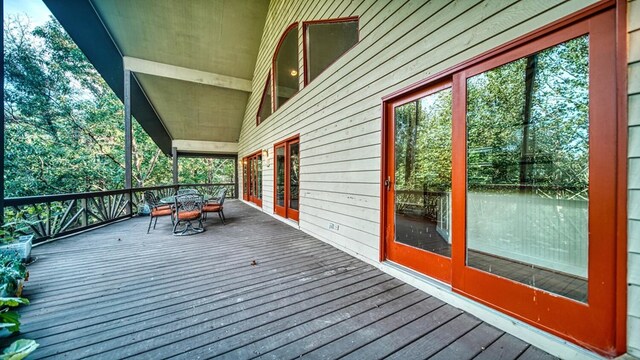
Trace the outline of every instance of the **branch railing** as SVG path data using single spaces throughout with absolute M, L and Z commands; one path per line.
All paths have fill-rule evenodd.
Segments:
M 215 195 L 224 187 L 227 191 L 227 198 L 237 198 L 237 192 L 236 183 L 216 183 L 214 184 L 186 184 L 157 186 L 94 192 L 10 198 L 4 199 L 4 223 L 21 223 L 26 230 L 21 231 L 25 234 L 33 234 L 35 243 L 89 229 L 95 227 L 135 216 L 141 213 L 144 205 L 143 195 L 145 191 L 152 191 L 160 198 L 172 195 L 180 188 L 196 188 L 201 194 Z

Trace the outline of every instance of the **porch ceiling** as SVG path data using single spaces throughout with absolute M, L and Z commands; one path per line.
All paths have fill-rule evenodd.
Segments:
M 167 136 L 174 139 L 228 142 L 237 142 L 250 91 L 254 68 L 270 0 L 195 0 L 185 1 L 163 0 L 109 0 L 63 1 L 44 0 L 48 6 L 120 98 L 123 98 L 122 86 L 123 56 L 135 63 L 135 67 L 124 66 L 131 69 L 145 94 L 138 94 L 154 108 L 141 110 L 133 109 L 133 115 L 139 119 L 143 118 L 142 125 L 164 151 L 171 150 L 167 146 Z M 134 90 L 132 101 L 139 101 Z M 115 47 L 116 51 L 103 50 Z

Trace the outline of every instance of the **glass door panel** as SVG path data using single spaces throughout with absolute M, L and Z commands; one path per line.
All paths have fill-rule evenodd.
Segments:
M 451 257 L 450 218 L 451 167 L 451 89 L 446 89 L 395 108 L 395 241 L 400 243 L 447 257 Z
M 452 94 L 450 82 L 444 82 L 406 99 L 401 99 L 392 106 L 392 115 L 387 117 L 387 129 L 393 129 L 387 133 L 386 144 L 387 149 L 393 149 L 387 160 L 387 173 L 391 175 L 387 180 L 385 233 L 387 246 L 387 257 L 391 260 L 446 282 L 451 282 L 451 224 L 452 128 Z
M 471 77 L 467 79 L 467 252 L 466 263 L 471 267 L 583 302 L 587 302 L 587 272 L 589 219 L 589 36 L 584 35 Z

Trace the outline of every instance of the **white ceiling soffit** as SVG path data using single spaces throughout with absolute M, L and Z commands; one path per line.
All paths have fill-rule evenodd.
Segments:
M 123 55 L 125 67 L 134 72 L 141 86 L 173 139 L 225 142 L 237 142 L 249 95 L 255 64 L 270 0 L 192 0 L 186 1 L 164 0 L 93 0 L 94 7 Z

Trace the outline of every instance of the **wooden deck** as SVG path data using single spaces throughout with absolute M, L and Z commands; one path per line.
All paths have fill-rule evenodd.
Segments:
M 548 354 L 380 271 L 344 253 L 238 201 L 230 201 L 226 204 L 227 226 L 221 225 L 217 217 L 209 218 L 205 233 L 186 237 L 171 237 L 169 218 L 160 218 L 157 229 L 146 235 L 148 218 L 136 218 L 37 247 L 32 252 L 39 259 L 29 267 L 31 275 L 24 293 L 33 303 L 21 309 L 23 325 L 21 337 L 35 339 L 41 345 L 32 358 L 101 359 L 137 358 L 144 359 L 180 358 L 273 359 L 311 358 L 390 359 L 537 359 L 552 358 Z

